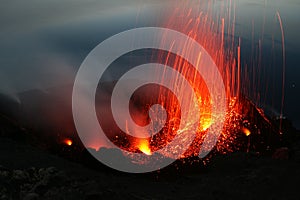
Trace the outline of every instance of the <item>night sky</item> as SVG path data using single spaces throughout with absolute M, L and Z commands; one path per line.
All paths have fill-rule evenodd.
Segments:
M 19 102 L 18 93 L 35 89 L 42 90 L 55 86 L 72 84 L 77 71 L 83 60 L 92 49 L 102 41 L 115 34 L 135 27 L 154 26 L 159 26 L 168 13 L 173 11 L 174 0 L 161 1 L 157 0 L 148 1 L 132 0 L 114 0 L 108 1 L 104 0 L 96 1 L 92 0 L 84 1 L 75 0 L 71 1 L 64 0 L 40 1 L 35 0 L 21 1 L 14 1 L 2 0 L 0 10 L 0 93 L 7 95 L 13 100 Z M 276 58 L 274 63 L 270 62 L 272 58 L 267 53 L 263 53 L 262 64 L 270 65 L 264 73 L 264 78 L 258 89 L 263 95 L 265 91 L 268 99 L 259 105 L 272 115 L 279 115 L 281 98 L 282 74 L 281 50 L 282 46 L 280 27 L 276 15 L 277 10 L 282 19 L 285 36 L 286 52 L 286 70 L 284 115 L 290 119 L 296 127 L 300 128 L 300 78 L 300 40 L 298 36 L 300 29 L 299 23 L 300 15 L 300 2 L 296 0 L 267 0 L 239 0 L 236 4 L 236 27 L 235 36 L 242 38 L 242 66 L 251 61 L 251 54 L 248 50 L 253 42 L 256 43 L 263 38 L 263 52 L 269 52 L 272 47 L 272 34 L 275 44 L 274 53 Z M 273 86 L 266 91 L 265 85 L 270 84 L 268 77 L 271 77 Z M 220 2 L 216 1 L 215 6 L 217 11 Z

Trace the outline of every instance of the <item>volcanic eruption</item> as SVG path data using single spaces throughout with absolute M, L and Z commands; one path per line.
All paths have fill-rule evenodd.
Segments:
M 168 51 L 153 49 L 146 51 L 150 57 L 151 63 L 160 64 L 164 68 L 153 75 L 163 82 L 167 76 L 167 71 L 170 66 L 179 73 L 168 80 L 179 91 L 177 95 L 166 87 L 158 84 L 148 84 L 138 88 L 130 97 L 129 112 L 133 122 L 141 126 L 149 126 L 149 137 L 145 138 L 135 137 L 140 131 L 130 126 L 129 119 L 122 119 L 126 129 L 118 128 L 111 110 L 111 102 L 97 110 L 98 120 L 110 141 L 123 150 L 126 157 L 134 157 L 136 153 L 141 153 L 149 156 L 166 146 L 168 151 L 160 152 L 164 156 L 176 159 L 178 158 L 176 153 L 184 148 L 184 142 L 179 142 L 169 147 L 175 137 L 179 136 L 185 138 L 181 141 L 189 140 L 195 135 L 192 143 L 180 158 L 186 158 L 198 156 L 200 151 L 209 152 L 214 140 L 208 142 L 211 146 L 203 146 L 204 141 L 210 131 L 217 135 L 214 125 L 225 118 L 222 130 L 212 154 L 233 152 L 238 150 L 263 152 L 276 147 L 280 142 L 280 127 L 275 127 L 262 110 L 255 104 L 257 100 L 247 96 L 251 76 L 247 72 L 247 68 L 242 69 L 241 56 L 242 40 L 235 35 L 235 5 L 230 1 L 223 1 L 221 11 L 216 13 L 213 2 L 199 2 L 198 7 L 193 7 L 192 2 L 180 4 L 165 22 L 164 27 L 183 33 L 191 39 L 185 40 L 177 40 L 173 42 L 182 46 L 178 53 L 171 52 L 172 48 Z M 191 63 L 196 63 L 203 68 L 209 64 L 204 61 L 203 55 L 193 51 L 192 41 L 196 41 L 207 51 L 220 72 L 225 89 L 226 104 L 221 108 L 227 111 L 224 116 L 212 112 L 220 102 L 213 100 L 205 79 L 195 69 Z M 189 120 L 184 119 L 180 103 L 182 98 L 190 98 L 187 106 L 200 108 L 188 111 L 190 116 Z M 197 100 L 192 99 L 181 79 L 182 75 L 192 87 Z M 108 90 L 108 95 L 112 95 L 117 82 L 113 82 Z M 209 79 L 217 82 L 218 76 L 214 73 L 209 73 Z M 160 44 L 164 45 L 168 40 L 168 33 L 161 38 Z M 190 54 L 190 60 L 185 59 L 181 54 Z M 215 95 L 222 97 L 222 93 L 214 89 Z M 124 83 L 118 85 L 123 85 L 126 92 L 126 85 L 131 83 Z M 96 94 L 96 102 L 98 101 L 101 94 Z M 198 127 L 196 131 L 190 131 L 194 126 Z M 99 83 L 100 90 L 104 90 L 103 86 Z M 199 121 L 195 113 L 200 113 Z M 101 119 L 104 112 L 106 119 Z M 94 149 L 102 146 L 94 147 L 98 144 L 93 144 Z M 142 160 L 141 164 L 148 163 Z M 122 114 L 122 110 L 118 110 Z
M 122 156 L 131 158 L 134 162 L 142 165 L 147 163 L 147 159 L 158 155 L 172 159 L 183 159 L 198 158 L 199 152 L 204 151 L 211 152 L 207 158 L 217 154 L 223 154 L 236 151 L 252 151 L 260 153 L 270 152 L 280 146 L 284 135 L 282 130 L 281 117 L 279 126 L 265 114 L 263 109 L 259 107 L 260 95 L 252 89 L 261 85 L 254 83 L 264 75 L 255 72 L 254 68 L 262 68 L 259 58 L 257 62 L 243 63 L 241 60 L 244 40 L 236 35 L 235 2 L 230 0 L 219 3 L 220 7 L 215 7 L 214 1 L 201 1 L 195 6 L 192 1 L 177 3 L 172 13 L 166 13 L 164 21 L 160 22 L 160 26 L 185 35 L 188 39 L 171 41 L 170 43 L 182 47 L 174 52 L 172 44 L 167 50 L 155 49 L 143 49 L 125 54 L 129 59 L 130 68 L 126 69 L 125 63 L 117 70 L 120 74 L 108 80 L 104 79 L 99 81 L 94 100 L 99 124 L 105 133 L 108 140 L 121 150 Z M 33 112 L 41 112 L 45 110 L 44 115 L 52 119 L 42 123 L 42 131 L 48 134 L 35 136 L 41 141 L 39 145 L 43 147 L 75 159 L 81 159 L 81 157 L 76 157 L 74 152 L 83 152 L 86 146 L 91 151 L 100 151 L 108 147 L 108 151 L 116 151 L 108 146 L 106 140 L 100 141 L 92 137 L 83 145 L 77 133 L 73 120 L 71 104 L 71 88 L 60 88 L 62 94 L 54 95 L 52 99 L 47 96 L 38 103 L 26 100 L 33 104 L 42 105 Z M 162 82 L 168 82 L 176 88 L 176 93 L 166 86 L 155 83 L 147 84 L 137 88 L 133 93 L 128 93 L 127 87 L 131 86 L 132 79 L 119 81 L 116 77 L 121 78 L 124 73 L 139 65 L 143 65 L 149 63 L 160 66 L 155 74 L 146 74 Z M 193 47 L 193 42 L 197 42 L 211 58 L 219 73 L 225 90 L 224 96 L 221 91 L 215 90 L 212 94 L 205 78 L 218 82 L 218 76 L 214 73 L 209 74 L 209 77 L 204 77 L 194 68 L 206 68 L 209 64 L 205 62 L 204 55 L 196 53 Z M 115 87 L 121 85 L 123 94 L 116 96 L 120 100 L 128 98 L 130 103 L 117 111 L 124 128 L 119 127 L 112 110 L 112 98 Z M 222 120 L 221 132 L 216 145 L 211 140 L 211 145 L 205 146 L 203 144 L 209 132 L 217 135 L 216 126 Z M 158 42 L 163 46 L 170 42 L 170 38 L 167 32 L 160 37 Z M 212 111 L 220 106 L 223 98 L 225 99 L 225 103 L 220 110 L 226 111 L 224 115 Z M 85 115 L 84 105 L 81 111 L 83 121 L 90 121 Z M 148 127 L 143 133 L 132 124 L 132 122 L 141 127 Z M 167 72 L 171 67 L 174 71 L 174 76 L 168 77 Z M 194 96 L 189 92 L 186 87 L 187 83 L 191 86 Z M 185 112 L 182 107 L 181 102 L 185 102 L 184 106 L 188 108 L 189 112 Z M 178 136 L 182 137 L 180 142 L 174 143 L 174 139 Z M 134 158 L 138 154 L 145 155 L 141 161 L 139 157 Z M 81 102 L 85 103 L 85 95 L 83 91 Z M 220 95 L 220 101 L 216 101 L 213 97 Z M 129 117 L 125 115 L 124 110 L 129 110 Z M 189 55 L 189 59 L 187 59 L 179 55 Z M 32 126 L 40 128 L 34 121 Z M 58 100 L 61 95 L 65 96 L 63 100 Z M 93 131 L 95 127 L 91 126 L 88 130 Z M 61 114 L 56 114 L 59 106 Z M 258 41 L 260 49 L 263 42 Z M 180 151 L 185 152 L 178 157 Z M 165 147 L 166 151 L 159 151 Z M 23 118 L 28 120 L 28 115 Z M 110 67 L 114 68 L 114 62 Z M 186 114 L 190 118 L 185 119 Z M 258 52 L 258 57 L 262 56 Z

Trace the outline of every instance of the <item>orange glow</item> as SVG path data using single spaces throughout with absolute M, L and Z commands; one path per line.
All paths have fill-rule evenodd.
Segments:
M 69 139 L 65 139 L 64 142 L 66 145 L 71 146 L 73 143 L 73 141 Z
M 139 141 L 138 148 L 141 152 L 142 152 L 147 155 L 152 155 L 152 154 L 149 144 L 148 140 L 142 139 Z
M 244 66 L 241 62 L 241 39 L 236 40 L 235 33 L 235 16 L 232 16 L 231 10 L 236 5 L 231 5 L 231 1 L 222 1 L 220 13 L 216 17 L 213 11 L 214 1 L 209 0 L 207 4 L 203 1 L 199 1 L 199 5 L 195 6 L 192 1 L 185 1 L 179 4 L 163 23 L 163 27 L 178 31 L 187 35 L 201 45 L 211 57 L 216 65 L 222 77 L 226 92 L 226 114 L 223 129 L 216 145 L 216 151 L 223 154 L 237 150 L 240 147 L 236 140 L 242 132 L 247 137 L 251 135 L 251 131 L 240 124 L 247 113 L 243 113 L 246 108 L 242 101 L 248 86 L 250 81 L 241 82 L 249 79 L 248 75 L 242 70 Z M 170 81 L 176 85 L 180 94 L 176 96 L 163 87 L 158 86 L 157 94 L 149 89 L 145 95 L 136 96 L 136 101 L 142 113 L 148 113 L 150 105 L 159 104 L 165 108 L 168 116 L 164 128 L 158 132 L 151 130 L 151 132 L 157 133 L 145 139 L 140 139 L 129 136 L 116 138 L 116 144 L 129 152 L 134 152 L 139 151 L 147 155 L 151 155 L 171 143 L 175 136 L 180 134 L 187 138 L 193 136 L 194 141 L 181 158 L 193 156 L 198 156 L 200 149 L 204 151 L 207 149 L 201 149 L 208 129 L 213 129 L 215 123 L 217 123 L 222 117 L 212 113 L 212 108 L 219 105 L 217 101 L 213 102 L 206 84 L 201 76 L 188 61 L 179 56 L 187 52 L 194 61 L 201 67 L 206 65 L 204 58 L 192 49 L 191 40 L 183 41 L 175 40 L 183 47 L 178 54 L 162 51 L 155 51 L 152 55 L 156 62 L 171 67 L 180 73 L 186 80 L 192 88 L 197 100 L 191 102 L 187 101 L 187 105 L 198 104 L 199 110 L 193 110 L 188 119 L 183 120 L 181 111 L 178 99 L 188 98 L 186 90 L 180 81 L 180 77 L 173 77 Z M 172 157 L 174 153 L 183 148 L 184 144 L 177 143 L 171 146 L 173 147 L 168 148 L 168 152 L 164 152 L 166 157 Z M 160 41 L 163 47 L 168 40 L 168 35 L 165 35 Z M 194 133 L 189 130 L 197 125 L 198 129 L 194 138 Z M 126 133 L 132 132 L 128 126 L 127 119 L 123 119 L 126 120 Z M 200 112 L 200 119 L 196 118 L 195 112 Z M 159 122 L 162 120 L 158 114 L 155 120 Z M 162 73 L 157 73 L 157 76 L 167 77 Z M 264 117 L 263 111 L 257 110 Z M 211 72 L 212 80 L 216 78 Z M 179 126 L 182 121 L 184 122 L 182 126 Z M 226 8 L 229 2 L 229 9 Z M 153 128 L 155 131 L 155 124 Z
M 196 8 L 191 0 L 177 6 L 164 23 L 164 27 L 184 33 L 204 47 L 215 63 L 222 77 L 226 92 L 226 97 L 227 104 L 225 110 L 227 110 L 224 126 L 216 147 L 219 152 L 224 153 L 233 151 L 229 145 L 234 142 L 236 136 L 235 131 L 239 130 L 241 117 L 240 112 L 241 106 L 238 101 L 241 88 L 240 82 L 241 78 L 240 43 L 235 43 L 234 38 L 235 20 L 230 17 L 230 11 L 223 10 L 216 19 L 212 11 L 213 2 L 208 0 L 208 4 L 201 0 Z M 206 66 L 205 60 L 202 55 L 194 51 L 190 40 L 184 41 L 177 40 L 173 41 L 180 44 L 182 48 L 178 54 L 162 51 L 154 52 L 153 56 L 157 62 L 166 66 L 170 66 L 181 74 L 188 82 L 193 89 L 196 96 L 196 101 L 187 101 L 186 104 L 198 104 L 199 110 L 193 110 L 188 119 L 181 119 L 181 110 L 178 104 L 178 99 L 188 98 L 187 92 L 179 77 L 175 77 L 170 80 L 174 85 L 178 86 L 179 95 L 175 96 L 167 93 L 164 87 L 160 87 L 155 103 L 163 106 L 167 109 L 168 120 L 164 128 L 158 134 L 145 139 L 131 138 L 130 145 L 124 148 L 132 152 L 138 149 L 147 155 L 151 155 L 152 153 L 163 148 L 172 142 L 174 137 L 179 134 L 185 135 L 185 137 L 193 137 L 195 133 L 190 132 L 191 128 L 197 126 L 198 128 L 194 141 L 182 157 L 197 156 L 204 140 L 208 129 L 215 123 L 219 121 L 221 116 L 213 115 L 212 108 L 218 104 L 218 102 L 213 102 L 207 86 L 203 78 L 194 67 Z M 168 149 L 165 156 L 170 157 L 185 145 L 173 143 L 172 148 Z M 191 57 L 199 66 L 193 66 L 186 60 L 179 56 L 184 52 L 188 52 Z M 168 40 L 168 35 L 166 35 L 161 38 L 162 47 Z M 154 102 L 147 102 L 146 99 L 143 105 L 151 105 Z M 194 113 L 200 113 L 200 117 L 199 122 Z M 157 76 L 165 77 L 165 74 L 158 73 Z M 147 106 L 145 106 L 143 112 L 148 113 Z M 212 80 L 218 78 L 212 73 Z M 208 11 L 198 11 L 206 7 Z M 181 121 L 185 121 L 179 130 Z M 157 121 L 161 121 L 160 116 L 157 116 Z M 129 134 L 129 129 L 125 131 Z
M 240 41 L 236 46 L 234 39 L 234 25 L 235 21 L 228 16 L 231 15 L 224 10 L 218 18 L 214 18 L 212 9 L 213 2 L 209 1 L 208 3 L 200 1 L 197 8 L 192 2 L 188 1 L 179 5 L 174 11 L 165 23 L 165 27 L 184 33 L 204 47 L 212 58 L 217 66 L 222 76 L 226 89 L 227 111 L 224 128 L 216 148 L 221 152 L 226 151 L 230 151 L 228 143 L 234 141 L 234 137 L 233 129 L 238 128 L 239 112 L 238 98 L 240 91 L 240 77 L 241 73 L 240 58 Z M 199 105 L 200 119 L 196 139 L 190 148 L 186 151 L 185 156 L 197 155 L 208 130 L 213 124 L 219 121 L 219 116 L 212 116 L 212 107 L 219 102 L 212 102 L 211 96 L 206 84 L 201 75 L 196 72 L 191 64 L 181 57 L 175 54 L 175 56 L 168 52 L 160 52 L 158 56 L 158 62 L 172 67 L 179 72 L 189 83 L 192 86 L 197 97 L 197 102 L 191 102 Z M 189 41 L 175 41 L 182 46 L 181 52 L 189 52 L 197 64 L 205 66 L 205 63 L 201 56 L 194 52 Z M 168 137 L 164 140 L 166 144 L 160 145 L 157 141 L 162 138 L 151 138 L 151 148 L 155 150 L 159 149 L 165 145 L 172 141 L 173 135 L 177 132 L 167 128 L 164 133 Z M 189 133 L 190 128 L 197 123 L 191 113 L 191 118 L 185 122 L 183 129 L 176 131 L 179 133 L 186 133 L 188 137 L 192 137 L 194 133 Z M 177 107 L 176 103 L 173 98 L 166 98 L 164 103 L 169 104 L 172 111 L 168 113 L 171 119 L 179 115 L 180 109 L 172 109 Z M 186 97 L 185 89 L 180 87 L 179 77 L 174 77 L 174 84 L 179 85 L 179 90 L 183 92 L 176 98 L 182 98 Z M 161 43 L 164 44 L 168 35 L 162 38 Z M 174 153 L 182 144 L 178 144 L 174 149 Z M 199 12 L 204 7 L 208 8 L 207 12 L 205 11 Z M 217 78 L 212 74 L 212 79 Z M 164 76 L 164 74 L 158 74 L 158 76 Z M 225 49 L 226 45 L 230 47 Z
M 200 118 L 200 131 L 205 131 L 211 126 L 212 122 L 211 116 L 210 114 L 206 115 L 202 114 Z
M 242 130 L 245 135 L 248 136 L 251 134 L 250 130 L 244 127 L 243 128 Z

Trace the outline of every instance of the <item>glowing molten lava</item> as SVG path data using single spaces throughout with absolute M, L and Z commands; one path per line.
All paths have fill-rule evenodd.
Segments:
M 212 108 L 218 107 L 218 102 L 212 102 L 211 95 L 203 78 L 193 67 L 188 61 L 179 56 L 183 52 L 188 53 L 194 61 L 200 65 L 196 67 L 206 67 L 205 59 L 198 52 L 194 52 L 190 40 L 182 41 L 177 41 L 173 42 L 179 43 L 182 48 L 178 54 L 160 50 L 153 51 L 153 63 L 157 63 L 171 67 L 175 70 L 180 73 L 180 77 L 174 77 L 169 81 L 176 86 L 179 92 L 179 96 L 176 96 L 167 88 L 153 84 L 138 88 L 136 93 L 131 95 L 130 110 L 132 118 L 138 125 L 142 126 L 151 125 L 152 129 L 148 132 L 155 133 L 148 138 L 137 138 L 127 134 L 134 132 L 126 122 L 126 133 L 119 130 L 114 132 L 109 126 L 106 130 L 113 133 L 110 139 L 117 146 L 128 152 L 141 153 L 149 155 L 165 147 L 172 142 L 174 138 L 178 136 L 183 138 L 183 143 L 178 142 L 166 151 L 164 156 L 171 158 L 174 154 L 185 146 L 184 142 L 186 138 L 193 138 L 193 142 L 180 158 L 185 158 L 193 156 L 198 156 L 207 132 L 214 128 L 213 124 L 221 120 L 221 116 L 212 113 Z M 245 118 L 255 114 L 263 117 L 264 114 L 259 111 L 254 104 L 246 103 L 249 101 L 240 94 L 246 91 L 245 86 L 249 83 L 244 83 L 241 88 L 241 80 L 249 80 L 248 75 L 242 73 L 240 59 L 241 55 L 240 40 L 235 38 L 235 17 L 231 9 L 231 1 L 225 1 L 221 3 L 221 9 L 214 13 L 214 1 L 209 1 L 205 3 L 201 1 L 196 6 L 194 1 L 189 2 L 185 1 L 176 7 L 178 7 L 169 17 L 164 24 L 164 27 L 183 33 L 199 43 L 208 53 L 217 67 L 222 77 L 226 93 L 225 97 L 226 101 L 226 113 L 225 120 L 222 131 L 214 150 L 220 153 L 226 153 L 239 149 L 239 145 L 236 139 L 241 135 L 250 139 L 254 133 L 260 132 L 257 127 L 254 129 L 248 125 L 244 126 L 246 122 Z M 157 123 L 150 124 L 150 120 L 149 111 L 153 113 L 159 113 L 159 111 L 151 110 L 154 104 L 160 104 L 166 111 L 167 117 L 166 122 L 161 130 L 156 131 Z M 195 109 L 189 115 L 189 119 L 182 119 L 183 114 L 179 104 L 179 99 L 187 98 L 186 104 L 191 105 L 198 104 L 199 110 Z M 188 82 L 196 96 L 196 100 L 190 98 L 184 85 L 180 79 L 181 75 Z M 161 116 L 158 114 L 151 117 L 156 117 L 155 122 L 164 121 Z M 163 44 L 169 39 L 167 34 L 159 41 Z M 210 72 L 211 80 L 216 80 L 216 75 Z M 157 76 L 164 78 L 166 74 L 157 72 Z M 193 127 L 198 127 L 196 133 L 190 131 Z M 195 113 L 200 113 L 200 118 L 196 117 Z M 212 91 L 219 95 L 218 91 Z
M 238 129 L 240 120 L 238 100 L 240 91 L 240 46 L 234 44 L 234 20 L 229 19 L 230 11 L 223 11 L 218 17 L 214 16 L 213 8 L 213 2 L 199 2 L 196 8 L 194 3 L 185 1 L 170 15 L 165 24 L 166 27 L 184 33 L 204 47 L 217 66 L 222 76 L 226 91 L 226 97 L 227 103 L 226 107 L 227 113 L 224 129 L 219 140 L 217 148 L 221 151 L 230 151 L 228 143 L 232 142 L 234 139 L 233 129 Z M 152 150 L 156 151 L 162 148 L 171 142 L 176 134 L 181 134 L 185 137 L 193 137 L 194 133 L 190 132 L 191 127 L 198 126 L 196 137 L 192 145 L 186 152 L 184 157 L 195 156 L 198 154 L 206 134 L 213 124 L 220 120 L 220 115 L 212 116 L 212 108 L 219 102 L 212 102 L 209 91 L 205 82 L 201 76 L 188 61 L 178 55 L 163 51 L 158 51 L 152 55 L 156 58 L 156 62 L 171 67 L 176 70 L 186 79 L 193 89 L 197 99 L 194 103 L 192 99 L 187 103 L 199 105 L 199 110 L 192 111 L 200 113 L 200 120 L 196 121 L 196 114 L 189 113 L 191 117 L 187 120 L 181 118 L 181 110 L 178 106 L 178 99 L 189 98 L 186 90 L 180 80 L 180 77 L 174 77 L 170 80 L 174 85 L 178 86 L 180 96 L 176 96 L 167 93 L 164 87 L 159 88 L 156 101 L 151 102 L 141 100 L 143 105 L 147 105 L 143 111 L 146 114 L 149 110 L 149 105 L 156 103 L 160 104 L 167 110 L 168 118 L 165 128 L 156 135 L 149 138 L 150 144 L 148 144 L 142 139 L 138 142 L 140 150 L 147 154 Z M 173 42 L 179 43 L 182 47 L 181 51 L 190 54 L 195 63 L 199 63 L 199 67 L 207 67 L 204 59 L 193 49 L 190 41 L 180 41 L 178 40 Z M 185 144 L 176 144 L 166 156 L 172 157 L 172 152 L 175 152 Z M 161 38 L 162 45 L 167 41 L 168 35 Z M 183 119 L 185 125 L 179 130 L 179 125 Z M 216 79 L 215 75 L 211 72 L 212 80 Z M 157 74 L 157 76 L 165 77 L 165 74 Z M 225 28 L 225 18 L 228 21 Z M 157 116 L 157 121 L 162 120 Z M 220 91 L 214 91 L 216 94 Z
M 250 130 L 244 127 L 242 130 L 245 135 L 248 136 L 251 134 Z
M 152 154 L 149 144 L 148 140 L 142 139 L 138 142 L 137 146 L 140 151 L 147 155 L 152 155 Z
M 231 11 L 224 9 L 215 16 L 213 9 L 214 2 L 197 2 L 197 6 L 192 2 L 185 1 L 177 5 L 174 12 L 169 15 L 163 26 L 170 29 L 183 33 L 191 40 L 182 41 L 178 40 L 173 42 L 182 47 L 177 54 L 161 50 L 153 50 L 151 57 L 153 58 L 152 62 L 171 67 L 179 73 L 180 77 L 175 76 L 167 80 L 179 91 L 176 95 L 167 88 L 153 84 L 143 87 L 138 88 L 136 93 L 131 95 L 130 110 L 132 119 L 140 126 L 145 126 L 149 124 L 152 128 L 148 132 L 155 133 L 148 138 L 139 139 L 128 134 L 134 132 L 126 123 L 126 132 L 117 131 L 110 139 L 119 147 L 129 152 L 140 152 L 149 155 L 165 147 L 172 142 L 173 146 L 166 151 L 164 156 L 173 158 L 175 154 L 186 146 L 190 146 L 182 157 L 198 156 L 198 155 L 207 132 L 220 132 L 212 129 L 217 126 L 211 126 L 224 119 L 224 115 L 212 114 L 212 109 L 218 106 L 218 102 L 211 99 L 210 92 L 203 78 L 195 68 L 208 67 L 208 62 L 201 53 L 197 52 L 193 49 L 192 40 L 198 42 L 208 53 L 219 70 L 225 89 L 226 94 L 219 91 L 214 90 L 214 96 L 220 95 L 220 99 L 226 99 L 226 104 L 224 110 L 227 110 L 224 127 L 216 147 L 218 151 L 222 152 L 231 151 L 229 144 L 233 142 L 235 137 L 235 130 L 239 129 L 242 116 L 239 114 L 240 74 L 240 46 L 234 42 L 234 26 L 235 20 L 229 17 Z M 166 111 L 167 117 L 166 122 L 161 130 L 156 131 L 157 123 L 164 121 L 159 114 L 153 115 L 155 124 L 150 124 L 149 116 L 149 112 L 155 113 L 159 113 L 159 110 L 152 110 L 152 106 L 156 104 L 161 105 Z M 184 107 L 195 108 L 188 113 L 188 119 L 184 119 L 185 113 L 181 110 L 182 106 L 178 103 L 183 99 L 186 99 Z M 181 78 L 182 77 L 186 80 L 191 87 L 194 93 L 196 98 L 191 99 Z M 189 55 L 189 59 L 198 64 L 198 66 L 194 66 L 180 55 Z M 210 80 L 214 80 L 219 81 L 217 74 L 208 72 Z M 162 46 L 169 40 L 167 34 L 160 39 Z M 191 146 L 183 143 L 196 136 Z M 183 142 L 174 143 L 173 141 L 176 136 L 181 137 Z M 168 76 L 163 73 L 157 73 L 157 77 L 162 77 L 161 81 Z M 197 127 L 197 131 L 192 131 L 193 127 Z M 201 149 L 204 151 L 210 151 L 209 149 Z M 111 131 L 109 126 L 106 131 Z
M 73 143 L 73 141 L 69 139 L 65 139 L 64 141 L 64 145 L 65 144 L 69 146 L 71 146 Z

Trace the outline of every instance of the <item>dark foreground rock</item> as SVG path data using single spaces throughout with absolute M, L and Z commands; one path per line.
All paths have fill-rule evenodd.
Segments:
M 98 168 L 91 169 L 80 164 L 74 163 L 47 153 L 31 146 L 10 139 L 0 138 L 0 147 L 1 151 L 0 156 L 0 199 L 97 199 L 216 199 L 299 199 L 300 171 L 300 157 L 299 144 L 295 143 L 295 149 L 288 159 L 275 159 L 270 156 L 263 156 L 253 153 L 236 153 L 225 155 L 219 155 L 213 158 L 207 166 L 198 169 L 186 170 L 184 172 L 163 170 L 159 172 L 148 174 L 129 174 Z

